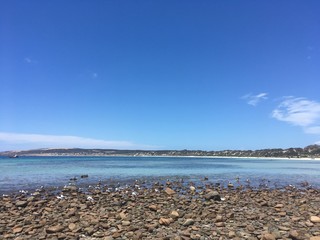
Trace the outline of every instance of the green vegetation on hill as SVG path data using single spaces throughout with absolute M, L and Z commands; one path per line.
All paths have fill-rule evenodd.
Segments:
M 13 151 L 1 152 L 0 156 L 10 156 L 16 154 L 20 156 L 35 156 L 39 155 L 56 156 L 220 156 L 243 157 L 271 157 L 294 158 L 320 158 L 320 145 L 310 145 L 304 148 L 273 149 L 251 150 L 233 150 L 213 151 L 191 150 L 157 150 L 153 151 L 149 150 L 127 150 L 105 149 L 82 149 L 78 148 L 62 149 L 41 149 L 21 151 Z

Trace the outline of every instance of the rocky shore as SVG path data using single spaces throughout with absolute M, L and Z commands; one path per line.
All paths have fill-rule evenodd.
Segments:
M 40 189 L 31 193 L 19 193 L 0 196 L 0 239 L 92 239 L 116 240 L 125 239 L 166 239 L 180 240 L 197 239 L 201 240 L 210 239 L 222 240 L 227 239 L 274 240 L 272 239 L 320 240 L 320 190 L 312 188 L 299 189 L 292 187 L 280 189 L 255 189 L 235 187 L 231 184 L 226 188 L 206 181 L 202 184 L 184 183 L 177 181 L 160 183 L 155 181 L 147 187 L 142 182 L 137 181 L 123 187 L 112 185 L 96 185 L 83 190 L 73 185 L 68 186 L 59 191 Z

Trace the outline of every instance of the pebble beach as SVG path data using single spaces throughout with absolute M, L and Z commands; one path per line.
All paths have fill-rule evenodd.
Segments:
M 180 240 L 197 239 L 201 240 L 210 239 L 233 239 L 237 240 L 246 239 L 254 240 L 291 239 L 301 239 L 320 240 L 320 190 L 312 187 L 297 188 L 290 186 L 279 189 L 270 189 L 262 188 L 254 189 L 237 185 L 221 186 L 205 181 L 201 184 L 195 185 L 191 182 L 182 183 L 178 181 L 152 182 L 147 187 L 138 181 L 134 181 L 123 186 L 116 186 L 109 184 L 92 186 L 85 189 L 81 189 L 75 185 L 69 185 L 59 190 L 55 189 L 38 189 L 34 191 L 7 194 L 0 197 L 0 239 L 80 239 L 85 240 L 102 239 L 106 240 L 135 239 L 169 239 Z

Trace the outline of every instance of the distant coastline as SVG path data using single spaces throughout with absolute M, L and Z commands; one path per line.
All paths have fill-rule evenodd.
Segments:
M 310 145 L 304 148 L 273 149 L 251 150 L 232 150 L 214 151 L 192 150 L 128 150 L 106 149 L 92 149 L 70 148 L 56 148 L 40 149 L 16 151 L 10 151 L 0 152 L 0 156 L 14 156 L 12 155 L 21 156 L 84 156 L 124 156 L 147 157 L 190 157 L 223 158 L 242 158 L 269 159 L 314 160 L 320 160 L 320 145 Z

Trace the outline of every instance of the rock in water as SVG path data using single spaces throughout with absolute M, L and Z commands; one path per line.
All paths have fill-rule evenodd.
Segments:
M 211 200 L 212 199 L 216 201 L 221 201 L 221 198 L 218 192 L 216 191 L 210 191 L 203 197 L 207 200 Z

